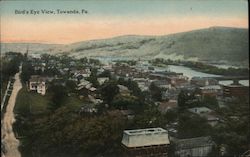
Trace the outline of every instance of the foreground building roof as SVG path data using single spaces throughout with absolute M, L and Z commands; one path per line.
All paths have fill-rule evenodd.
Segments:
M 122 144 L 126 146 L 127 147 L 139 147 L 148 146 L 159 145 L 163 145 L 170 144 L 167 131 L 161 128 L 150 128 L 146 129 L 129 130 L 125 130 L 123 135 Z

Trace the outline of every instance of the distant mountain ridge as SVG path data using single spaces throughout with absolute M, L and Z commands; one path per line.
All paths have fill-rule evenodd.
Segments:
M 40 45 L 40 52 L 57 53 L 67 53 L 72 56 L 79 57 L 89 56 L 96 57 L 104 56 L 117 57 L 123 57 L 134 58 L 138 57 L 143 58 L 157 58 L 189 60 L 195 60 L 213 62 L 220 62 L 234 64 L 244 64 L 248 67 L 249 55 L 249 48 L 248 29 L 227 27 L 212 27 L 208 28 L 190 31 L 160 36 L 148 36 L 132 35 L 120 36 L 112 38 L 79 42 L 66 45 Z

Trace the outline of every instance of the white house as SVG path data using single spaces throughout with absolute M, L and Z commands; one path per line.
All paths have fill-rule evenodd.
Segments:
M 32 75 L 30 79 L 29 80 L 29 90 L 31 91 L 35 91 L 40 94 L 43 95 L 47 94 L 46 93 L 46 79 L 37 75 Z
M 105 81 L 107 81 L 110 79 L 107 77 L 100 77 L 102 78 L 97 78 L 97 80 L 101 86 Z

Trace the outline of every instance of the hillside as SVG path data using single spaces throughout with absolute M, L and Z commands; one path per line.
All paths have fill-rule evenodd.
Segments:
M 1 53 L 10 52 L 10 51 L 17 52 L 25 53 L 27 50 L 28 49 L 30 53 L 36 54 L 45 53 L 53 53 L 54 49 L 63 45 L 57 44 L 49 44 L 33 43 L 1 43 Z
M 68 53 L 72 56 L 80 57 L 89 56 L 100 56 L 123 57 L 129 57 L 134 58 L 138 57 L 143 58 L 163 58 L 195 60 L 214 62 L 218 62 L 235 65 L 240 64 L 248 65 L 249 55 L 249 50 L 248 29 L 221 27 L 213 27 L 209 28 L 180 33 L 161 36 L 141 36 L 133 35 L 121 36 L 113 38 L 80 42 L 67 45 L 55 46 L 51 47 L 51 52 L 60 53 Z M 49 52 L 47 47 L 46 51 Z

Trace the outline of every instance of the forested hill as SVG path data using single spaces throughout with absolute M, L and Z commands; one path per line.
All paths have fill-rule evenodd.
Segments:
M 49 45 L 43 47 L 39 46 L 39 52 L 58 53 L 67 53 L 73 56 L 81 57 L 88 56 L 102 56 L 129 57 L 134 58 L 138 57 L 143 58 L 188 59 L 193 60 L 199 60 L 211 62 L 219 62 L 233 64 L 244 64 L 248 67 L 249 53 L 249 48 L 248 29 L 224 27 L 213 27 L 209 28 L 161 36 L 146 36 L 132 35 L 122 36 L 106 39 L 86 41 L 65 45 Z M 2 47 L 9 50 L 16 44 L 11 45 L 4 46 Z M 36 51 L 33 47 L 34 52 Z

